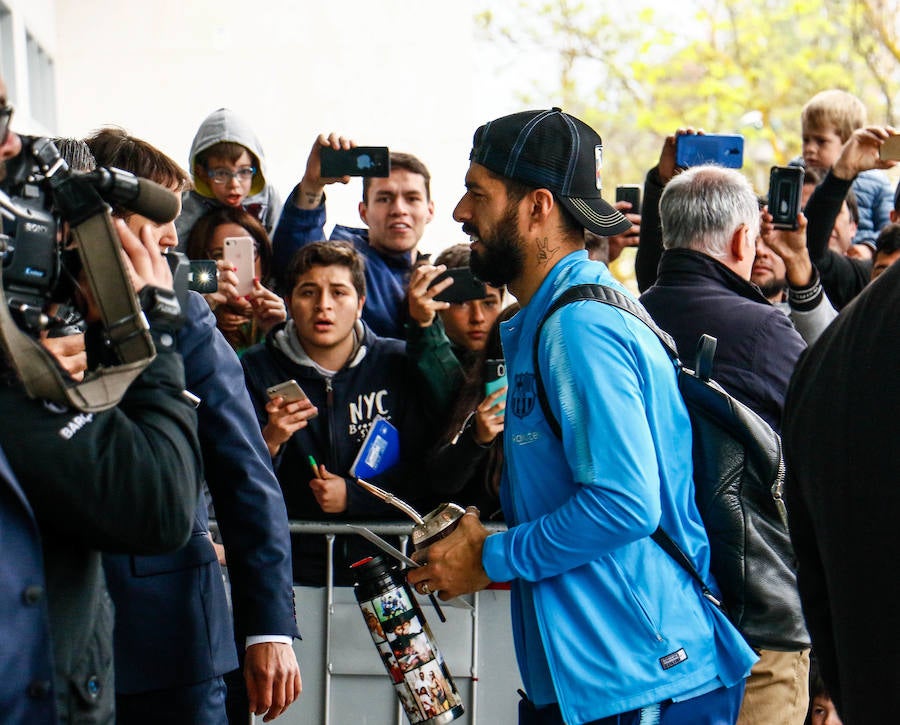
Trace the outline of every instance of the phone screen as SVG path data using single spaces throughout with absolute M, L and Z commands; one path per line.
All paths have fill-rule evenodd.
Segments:
M 793 230 L 797 228 L 797 218 L 800 208 L 804 170 L 800 167 L 776 167 L 771 167 L 768 197 L 768 209 L 773 218 L 773 226 L 778 229 L 789 229 Z
M 237 292 L 239 296 L 248 296 L 253 290 L 253 281 L 255 277 L 255 263 L 254 240 L 248 236 L 230 237 L 224 240 L 224 259 L 235 268 L 238 279 Z
M 320 173 L 322 177 L 335 178 L 346 176 L 375 177 L 388 177 L 390 173 L 390 155 L 388 147 L 356 147 L 349 149 L 334 149 L 328 146 L 320 148 Z
M 731 134 L 716 134 L 694 135 L 689 134 L 676 136 L 676 165 L 680 167 L 689 167 L 711 163 L 730 168 L 741 168 L 743 161 L 743 154 L 744 140 L 742 136 Z

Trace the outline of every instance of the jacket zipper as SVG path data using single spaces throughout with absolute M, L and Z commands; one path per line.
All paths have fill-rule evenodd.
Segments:
M 787 513 L 786 506 L 783 499 L 783 489 L 786 475 L 786 471 L 783 456 L 779 461 L 778 473 L 776 479 L 771 488 L 771 493 L 785 530 L 787 532 L 789 532 Z
M 337 471 L 337 466 L 335 457 L 336 447 L 336 438 L 334 428 L 334 395 L 332 382 L 332 378 L 328 377 L 325 380 L 326 404 L 328 420 L 329 454 L 328 452 L 328 469 L 331 471 Z

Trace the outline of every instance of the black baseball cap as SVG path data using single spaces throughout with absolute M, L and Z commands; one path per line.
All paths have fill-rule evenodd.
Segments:
M 558 108 L 547 110 L 524 111 L 499 118 L 479 127 L 474 135 L 470 161 L 480 164 L 496 174 L 531 186 L 550 190 L 569 212 L 588 230 L 602 236 L 620 234 L 630 229 L 631 223 L 617 210 L 601 198 L 602 141 L 600 136 L 588 125 Z

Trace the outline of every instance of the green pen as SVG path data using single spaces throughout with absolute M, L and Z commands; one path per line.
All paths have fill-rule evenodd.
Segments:
M 318 479 L 319 475 L 318 465 L 315 459 L 312 455 L 308 455 L 308 460 L 312 468 L 314 475 Z

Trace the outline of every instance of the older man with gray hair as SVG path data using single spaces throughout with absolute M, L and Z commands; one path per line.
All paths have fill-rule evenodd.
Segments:
M 774 428 L 780 431 L 784 398 L 793 369 L 806 345 L 788 318 L 768 302 L 750 279 L 760 221 L 757 198 L 748 180 L 738 171 L 710 165 L 694 167 L 674 177 L 666 186 L 659 203 L 664 245 L 657 281 L 639 298 L 658 324 L 673 336 L 684 361 L 690 365 L 698 342 L 704 332 L 719 340 L 712 376 L 731 394 L 759 414 Z
M 748 180 L 739 171 L 710 165 L 694 167 L 671 178 L 662 194 L 659 207 L 664 247 L 656 282 L 639 298 L 656 322 L 674 338 L 680 354 L 689 367 L 701 336 L 708 333 L 719 341 L 711 376 L 730 393 L 762 417 L 776 430 L 780 430 L 788 383 L 805 344 L 787 316 L 772 305 L 750 281 L 760 220 L 757 198 Z M 738 725 L 773 723 L 799 725 L 804 722 L 808 700 L 809 647 L 787 652 L 766 648 L 766 642 L 752 642 L 760 655 L 747 683 Z M 776 635 L 783 622 L 772 621 L 773 642 L 779 639 Z M 782 596 L 773 589 L 773 597 Z

